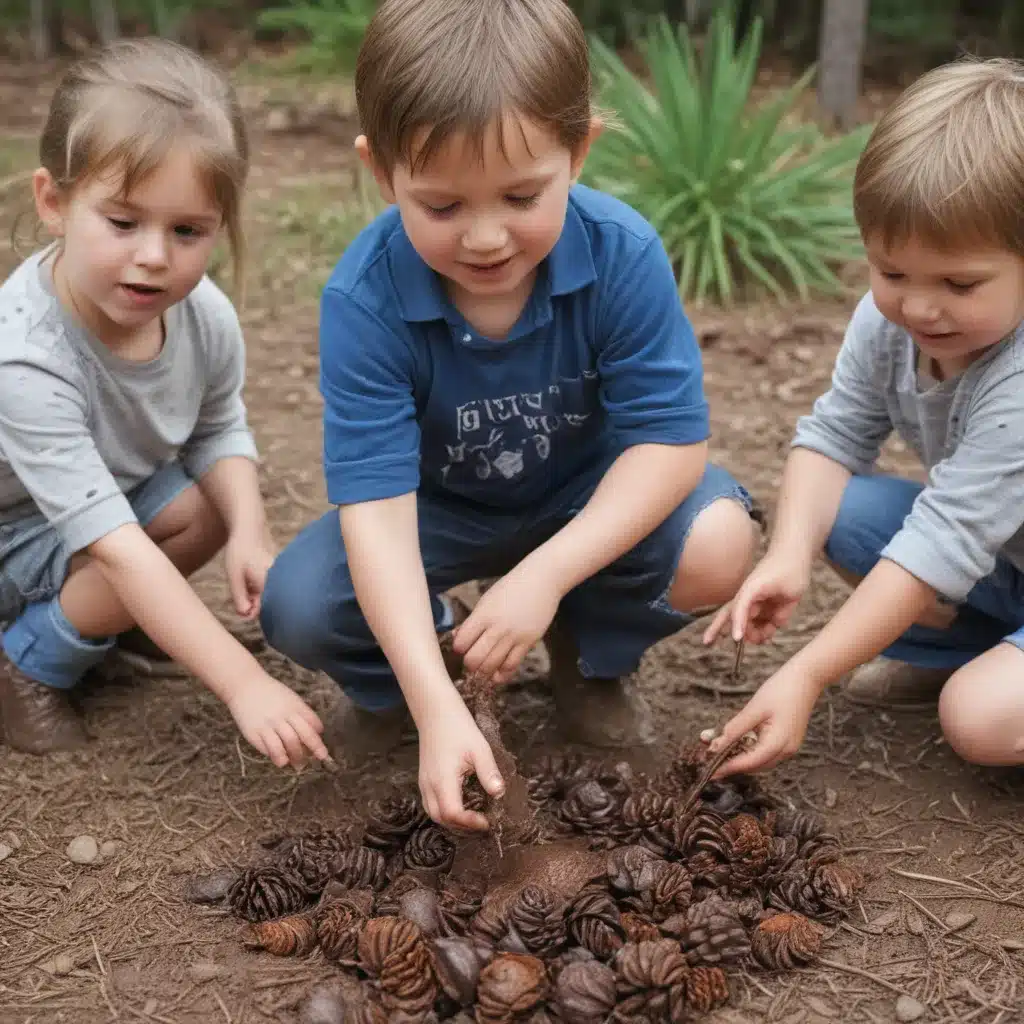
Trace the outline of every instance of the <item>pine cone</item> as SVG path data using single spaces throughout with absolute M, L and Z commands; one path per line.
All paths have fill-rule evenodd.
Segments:
M 404 1014 L 413 1019 L 420 1020 L 431 1009 L 438 995 L 438 988 L 433 972 L 431 956 L 425 943 L 420 939 L 407 949 L 390 953 L 386 956 L 379 978 L 383 1006 L 393 1015 Z
M 701 799 L 710 810 L 725 817 L 729 817 L 739 812 L 745 803 L 744 794 L 730 781 L 711 781 L 701 792 Z
M 646 941 L 659 941 L 662 936 L 657 926 L 638 914 L 631 912 L 621 913 L 621 924 L 625 934 L 626 943 L 638 943 Z
M 333 830 L 313 830 L 278 842 L 275 846 L 275 852 L 278 856 L 280 865 L 285 872 L 300 877 L 311 894 L 321 892 L 331 877 L 330 863 L 334 857 L 352 848 L 353 844 L 346 834 Z
M 730 868 L 729 885 L 737 892 L 748 892 L 763 876 L 771 860 L 774 851 L 772 831 L 764 827 L 757 818 L 746 814 L 740 814 L 725 823 L 721 829 L 728 842 L 726 860 Z
M 613 830 L 620 813 L 621 801 L 598 782 L 593 779 L 574 786 L 558 809 L 558 815 L 563 822 L 578 831 L 606 834 Z
M 690 969 L 676 942 L 669 939 L 625 945 L 615 957 L 614 965 L 619 1003 L 615 1012 L 622 1017 L 639 1017 L 645 1021 L 683 1024 L 687 1020 L 686 991 Z
M 435 825 L 426 825 L 416 830 L 405 845 L 404 852 L 406 868 L 444 872 L 450 868 L 454 860 L 455 848 L 454 843 L 445 832 Z
M 508 912 L 508 925 L 518 934 L 527 952 L 545 958 L 552 956 L 566 943 L 566 927 L 564 919 L 564 903 L 551 891 L 535 885 L 527 885 L 522 890 Z
M 799 843 L 798 839 L 792 835 L 777 836 L 772 840 L 771 849 L 771 855 L 760 881 L 760 888 L 767 889 L 775 885 L 782 876 L 792 868 L 798 857 Z
M 666 774 L 676 789 L 686 791 L 692 788 L 697 782 L 700 776 L 711 757 L 709 746 L 703 743 L 699 743 L 682 749 L 670 763 Z
M 691 905 L 685 914 L 670 918 L 661 925 L 663 932 L 679 940 L 682 949 L 690 966 L 726 964 L 740 961 L 751 952 L 746 931 L 733 904 L 713 894 L 701 902 Z
M 691 904 L 693 892 L 693 880 L 687 867 L 681 864 L 659 861 L 656 865 L 655 880 L 653 885 L 639 896 L 626 902 L 655 922 L 661 922 L 674 915 L 684 912 Z
M 461 936 L 467 933 L 471 919 L 481 910 L 481 898 L 471 892 L 452 890 L 443 890 L 439 899 L 439 912 L 441 917 L 442 929 L 447 936 Z
M 825 929 L 799 913 L 782 913 L 762 921 L 750 936 L 751 948 L 754 958 L 764 967 L 775 970 L 790 970 L 811 962 L 820 950 Z
M 621 923 L 620 913 L 611 895 L 602 888 L 586 886 L 578 895 L 568 910 L 566 917 L 567 930 L 572 940 L 587 949 L 600 959 L 608 959 L 623 946 L 624 932 Z
M 490 945 L 468 938 L 441 938 L 435 940 L 431 947 L 434 971 L 442 989 L 449 997 L 462 1006 L 469 1006 L 475 1001 L 480 972 L 493 956 L 493 949 Z
M 370 888 L 379 891 L 387 883 L 386 860 L 380 851 L 360 846 L 338 855 L 331 862 L 331 875 L 334 880 L 352 889 Z
M 728 860 L 729 841 L 724 832 L 725 818 L 705 808 L 701 808 L 680 833 L 677 828 L 675 837 L 677 848 L 683 857 L 688 858 L 703 850 L 710 853 L 723 862 Z
M 527 779 L 527 787 L 530 798 L 536 802 L 541 803 L 551 800 L 562 800 L 576 784 L 598 777 L 600 766 L 597 762 L 578 754 L 543 756 L 534 767 Z
M 809 841 L 822 839 L 833 845 L 838 845 L 838 841 L 833 835 L 829 834 L 822 819 L 813 814 L 783 809 L 774 813 L 774 831 L 777 836 L 794 835 L 801 845 Z
M 856 894 L 864 884 L 864 877 L 853 865 L 843 860 L 837 860 L 812 868 L 812 886 L 826 905 L 844 909 L 849 908 L 855 900 Z
M 374 977 L 380 975 L 389 956 L 408 957 L 412 949 L 423 941 L 418 928 L 413 923 L 401 918 L 387 916 L 370 919 L 361 929 L 358 940 L 358 951 L 359 959 L 367 973 Z
M 374 904 L 374 916 L 400 916 L 402 898 L 408 893 L 423 886 L 423 882 L 413 874 L 399 874 L 378 894 Z
M 711 889 L 717 889 L 728 884 L 731 876 L 731 868 L 729 864 L 725 863 L 708 850 L 703 850 L 691 856 L 686 863 L 687 869 L 695 883 L 703 883 Z
M 353 993 L 335 984 L 329 983 L 316 987 L 302 1005 L 299 1016 L 300 1024 L 388 1024 L 388 1015 L 371 995 L 369 985 Z
M 608 855 L 606 863 L 606 874 L 609 885 L 618 892 L 628 896 L 635 895 L 648 889 L 654 884 L 659 866 L 664 863 L 651 851 L 645 847 L 637 845 L 616 847 Z
M 308 901 L 308 891 L 302 879 L 272 866 L 262 866 L 248 869 L 237 879 L 228 894 L 228 900 L 233 913 L 251 922 L 258 922 L 288 915 L 302 909 Z
M 614 1009 L 616 1001 L 616 974 L 607 966 L 595 960 L 571 964 L 561 971 L 557 978 L 553 1000 L 560 1019 L 565 1024 L 603 1024 Z
M 429 819 L 417 798 L 399 795 L 387 799 L 371 802 L 362 845 L 387 853 L 402 847 L 410 836 Z
M 317 940 L 325 956 L 332 960 L 350 962 L 356 959 L 360 931 L 366 919 L 349 901 L 337 899 L 329 902 L 318 908 L 315 915 L 316 933 Z
M 794 911 L 826 924 L 836 924 L 847 912 L 854 902 L 856 891 L 862 883 L 862 876 L 846 862 L 840 861 L 811 868 L 805 861 L 797 861 L 790 870 L 779 880 L 770 897 L 770 903 L 781 909 Z
M 469 935 L 496 947 L 504 939 L 508 930 L 508 922 L 507 909 L 501 909 L 496 902 L 492 901 L 484 903 L 470 922 L 469 929 Z
M 249 926 L 245 944 L 249 948 L 263 949 L 276 956 L 304 956 L 312 950 L 316 940 L 316 931 L 313 922 L 308 915 L 299 914 L 282 918 L 256 923 Z
M 704 1015 L 725 1004 L 729 998 L 727 979 L 721 968 L 697 966 L 691 969 L 687 983 L 686 1002 L 689 1009 L 697 1015 Z
M 545 966 L 542 961 L 532 956 L 512 953 L 499 953 L 481 970 L 477 993 L 476 1018 L 478 1024 L 506 1024 L 518 1015 L 526 1014 L 546 998 L 549 990 L 549 983 Z
M 669 852 L 674 846 L 674 831 L 673 826 L 678 814 L 678 808 L 674 799 L 655 790 L 647 789 L 630 795 L 625 800 L 622 810 L 622 822 L 632 842 L 645 844 L 660 854 Z

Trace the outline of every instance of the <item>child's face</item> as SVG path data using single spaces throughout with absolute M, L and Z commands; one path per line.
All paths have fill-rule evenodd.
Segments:
M 486 136 L 481 159 L 464 137 L 451 138 L 423 169 L 412 175 L 408 166 L 396 166 L 390 180 L 373 169 L 386 200 L 398 204 L 408 238 L 426 263 L 449 281 L 453 300 L 522 300 L 531 289 L 537 266 L 548 256 L 560 236 L 564 223 L 570 187 L 579 173 L 591 140 L 597 136 L 601 125 L 595 120 L 589 137 L 573 154 L 549 130 L 527 121 L 509 117 L 503 126 L 504 154 L 497 124 Z M 365 162 L 374 167 L 363 138 L 356 144 Z
M 887 319 L 905 328 L 923 354 L 939 361 L 964 366 L 1012 332 L 1024 319 L 1024 258 L 1013 252 L 998 248 L 977 248 L 951 253 L 931 248 L 915 239 L 885 247 L 879 238 L 866 240 L 872 294 L 880 311 Z
M 153 173 L 137 184 L 126 198 L 119 195 L 121 182 L 117 176 L 92 179 L 64 197 L 45 170 L 36 171 L 35 190 L 38 213 L 46 226 L 62 239 L 62 251 L 54 272 L 60 288 L 61 280 L 79 315 L 99 338 L 112 344 L 145 326 L 192 292 L 206 271 L 221 224 L 221 214 L 204 187 L 187 147 L 174 149 Z

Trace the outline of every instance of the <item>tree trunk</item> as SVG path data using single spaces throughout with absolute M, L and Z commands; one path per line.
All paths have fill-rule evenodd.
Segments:
M 824 0 L 820 45 L 818 80 L 819 103 L 825 116 L 845 129 L 851 128 L 856 122 L 856 108 L 860 93 L 861 76 L 868 16 L 868 0 Z
M 36 61 L 46 61 L 52 56 L 55 46 L 55 42 L 52 37 L 51 30 L 53 28 L 51 14 L 47 0 L 30 0 L 30 12 L 31 26 L 30 30 L 33 56 Z
M 98 40 L 103 44 L 108 44 L 120 36 L 118 16 L 116 6 L 116 0 L 91 0 L 91 8 L 94 25 Z

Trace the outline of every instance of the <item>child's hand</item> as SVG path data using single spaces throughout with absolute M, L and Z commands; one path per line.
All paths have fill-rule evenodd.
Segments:
M 259 614 L 261 598 L 269 570 L 276 556 L 276 550 L 267 530 L 254 533 L 239 531 L 233 532 L 229 538 L 225 550 L 225 568 L 232 597 L 237 613 L 245 619 L 253 619 Z
M 456 692 L 451 690 L 452 698 L 431 707 L 429 720 L 419 726 L 420 758 L 419 784 L 424 805 L 431 818 L 438 823 L 449 827 L 482 830 L 489 826 L 482 814 L 465 809 L 462 800 L 462 780 L 470 772 L 475 774 L 486 792 L 493 797 L 500 797 L 504 791 L 504 783 L 491 751 L 468 709 Z
M 241 732 L 248 742 L 280 767 L 290 764 L 297 768 L 304 766 L 309 753 L 319 760 L 328 760 L 329 754 L 320 736 L 323 726 L 318 716 L 300 697 L 287 687 L 261 672 L 258 676 L 244 681 L 227 705 Z
M 726 627 L 731 625 L 731 634 L 736 641 L 745 640 L 758 645 L 770 640 L 777 630 L 786 624 L 809 586 L 810 572 L 808 565 L 769 552 L 747 577 L 734 599 L 720 610 L 703 635 L 703 643 L 713 644 Z
M 720 735 L 709 746 L 716 753 L 751 730 L 757 732 L 757 743 L 750 750 L 731 759 L 722 766 L 716 777 L 739 773 L 750 773 L 771 768 L 798 751 L 805 735 L 812 710 L 821 691 L 820 687 L 789 662 L 765 682 L 742 710 L 725 725 Z
M 506 683 L 513 677 L 525 655 L 546 633 L 557 611 L 562 595 L 556 583 L 538 562 L 525 561 L 493 585 L 481 598 L 466 621 L 456 631 L 454 637 L 454 651 L 463 656 L 466 670 L 499 685 Z

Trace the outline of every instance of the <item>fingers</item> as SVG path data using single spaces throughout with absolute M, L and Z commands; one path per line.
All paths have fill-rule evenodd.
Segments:
M 466 655 L 486 631 L 487 625 L 482 615 L 479 615 L 479 605 L 462 624 L 456 630 L 453 639 L 453 648 L 458 655 Z
M 704 644 L 709 645 L 714 644 L 727 624 L 731 620 L 733 603 L 729 602 L 719 610 L 705 631 L 702 638 Z
M 771 769 L 793 754 L 796 750 L 790 748 L 784 735 L 777 730 L 770 727 L 764 729 L 759 736 L 757 742 L 753 748 L 726 762 L 715 775 L 716 780 L 732 774 L 745 774 Z
M 505 784 L 489 745 L 481 738 L 481 745 L 471 753 L 471 764 L 479 782 L 491 798 L 500 798 L 504 794 Z
M 276 731 L 270 727 L 257 733 L 260 742 L 253 744 L 262 752 L 279 768 L 284 768 L 288 763 L 288 754 Z
M 312 725 L 306 716 L 298 714 L 289 718 L 289 723 L 305 749 L 309 751 L 315 758 L 322 761 L 329 759 L 329 754 L 319 734 L 323 727 L 314 714 L 313 716 L 318 726 L 319 730 Z
M 234 605 L 239 616 L 248 617 L 251 606 L 251 600 L 245 570 L 236 573 L 232 573 L 229 579 L 229 585 Z
M 719 735 L 710 744 L 711 753 L 718 753 L 748 732 L 755 731 L 764 723 L 769 715 L 758 704 L 756 698 L 748 702 L 743 709 L 724 725 Z
M 497 672 L 501 669 L 516 645 L 514 638 L 506 636 L 498 639 L 491 648 L 490 652 L 477 669 L 477 673 L 485 679 L 492 679 Z
M 306 761 L 306 748 L 290 721 L 284 720 L 276 723 L 274 727 L 276 733 L 287 753 L 289 763 L 294 767 L 299 768 L 303 767 Z
M 521 664 L 529 649 L 526 645 L 521 644 L 514 646 L 499 669 L 495 672 L 492 678 L 494 685 L 501 686 L 508 684 L 514 677 L 518 671 Z
M 462 777 L 456 773 L 451 773 L 435 787 L 437 816 L 434 820 L 443 825 L 476 831 L 485 830 L 489 827 L 487 820 L 482 814 L 468 810 L 463 805 L 461 789 Z

